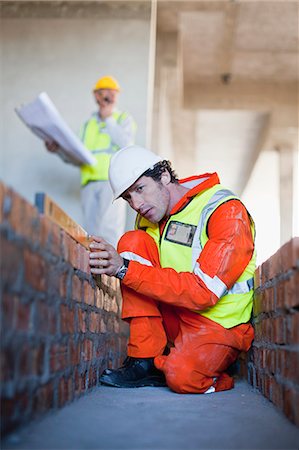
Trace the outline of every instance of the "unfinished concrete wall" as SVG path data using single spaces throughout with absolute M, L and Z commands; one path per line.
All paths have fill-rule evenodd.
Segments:
M 0 184 L 1 271 L 2 277 L 1 292 L 1 430 L 5 432 L 50 410 L 56 409 L 85 393 L 98 384 L 99 376 L 105 367 L 118 367 L 126 355 L 127 327 L 120 319 L 121 298 L 118 279 L 101 276 L 96 281 L 89 272 L 89 258 L 87 250 L 46 217 L 38 213 L 37 209 L 12 190 Z
M 299 236 L 287 243 L 257 269 L 255 279 L 256 290 L 254 304 L 253 322 L 255 330 L 255 337 L 248 361 L 248 377 L 251 384 L 258 389 L 271 401 L 286 414 L 286 416 L 299 426 Z

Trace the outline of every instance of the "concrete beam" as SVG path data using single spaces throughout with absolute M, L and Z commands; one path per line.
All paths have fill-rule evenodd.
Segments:
M 2 18 L 40 18 L 44 17 L 48 18 L 76 18 L 123 19 L 142 19 L 149 20 L 151 12 L 151 0 L 142 0 L 116 1 L 112 0 L 106 1 L 75 1 L 71 0 L 67 1 L 38 1 L 6 0 L 1 3 L 1 14 Z

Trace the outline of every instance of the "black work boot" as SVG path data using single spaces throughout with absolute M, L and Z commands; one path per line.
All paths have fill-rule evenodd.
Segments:
M 148 386 L 166 386 L 165 378 L 162 372 L 155 368 L 154 363 L 154 358 L 139 358 L 127 357 L 124 362 L 123 366 L 115 370 L 106 369 L 100 377 L 100 382 L 106 385 L 123 388 L 132 388 Z

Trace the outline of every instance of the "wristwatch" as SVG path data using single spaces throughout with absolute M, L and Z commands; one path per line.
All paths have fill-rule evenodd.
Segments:
M 123 280 L 128 270 L 129 262 L 131 262 L 127 259 L 123 258 L 124 263 L 123 264 L 118 271 L 115 276 L 117 278 L 121 280 Z

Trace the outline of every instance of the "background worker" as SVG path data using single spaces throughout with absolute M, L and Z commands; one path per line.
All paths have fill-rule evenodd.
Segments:
M 110 162 L 109 177 L 115 198 L 123 197 L 137 213 L 136 230 L 125 233 L 118 243 L 118 252 L 101 237 L 95 237 L 90 246 L 90 264 L 92 273 L 114 276 L 120 279 L 123 298 L 122 318 L 130 324 L 130 335 L 128 345 L 128 357 L 121 368 L 114 370 L 105 369 L 100 381 L 107 385 L 121 387 L 162 386 L 165 377 L 167 385 L 177 393 L 209 393 L 233 388 L 233 380 L 225 371 L 236 359 L 241 351 L 248 351 L 254 336 L 253 328 L 249 322 L 252 310 L 253 278 L 255 267 L 254 234 L 254 224 L 244 205 L 234 194 L 222 186 L 216 173 L 195 176 L 179 181 L 169 163 L 148 150 L 135 146 L 130 146 L 119 151 Z
M 118 240 L 125 230 L 126 212 L 125 204 L 111 202 L 113 197 L 111 188 L 108 179 L 108 169 L 111 156 L 121 148 L 133 144 L 136 130 L 136 125 L 132 117 L 126 112 L 122 112 L 116 109 L 117 100 L 120 89 L 118 82 L 112 76 L 104 76 L 97 81 L 93 90 L 94 97 L 99 108 L 82 127 L 80 137 L 86 148 L 91 151 L 96 160 L 95 166 L 83 164 L 75 159 L 71 158 L 60 152 L 58 144 L 54 142 L 46 142 L 47 149 L 52 152 L 58 152 L 64 161 L 80 166 L 81 172 L 81 198 L 84 220 L 84 227 L 88 233 L 102 236 L 115 247 Z

